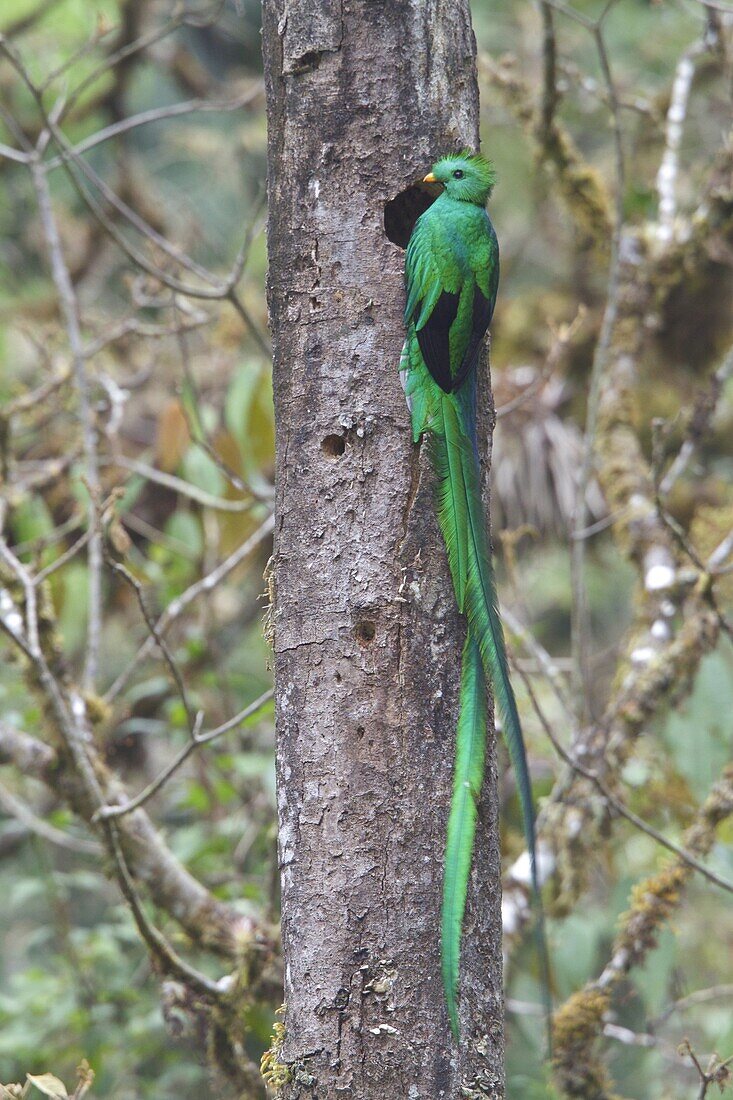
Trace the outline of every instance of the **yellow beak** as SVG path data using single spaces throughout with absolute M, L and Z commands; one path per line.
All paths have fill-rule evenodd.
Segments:
M 423 182 L 427 182 L 432 183 L 437 182 L 435 175 L 431 172 L 424 177 Z

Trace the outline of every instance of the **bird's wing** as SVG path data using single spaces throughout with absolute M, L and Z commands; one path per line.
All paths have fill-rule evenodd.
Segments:
M 446 393 L 455 392 L 476 365 L 481 342 L 491 320 L 498 281 L 498 252 L 496 240 L 487 217 L 487 232 L 468 245 L 435 218 L 423 218 L 418 223 L 408 246 L 406 262 L 407 302 L 405 318 L 408 325 L 412 323 L 425 364 L 433 380 Z
M 453 375 L 453 393 L 458 389 L 476 366 L 483 339 L 490 325 L 494 310 L 498 290 L 499 276 L 499 252 L 496 234 L 488 216 L 483 212 L 485 220 L 482 227 L 483 231 L 475 236 L 473 246 L 469 251 L 470 264 L 474 280 L 471 308 L 470 323 L 466 325 L 467 337 L 460 365 Z

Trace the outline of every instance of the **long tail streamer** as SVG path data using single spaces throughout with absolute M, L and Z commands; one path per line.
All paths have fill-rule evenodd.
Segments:
M 491 683 L 516 781 L 530 861 L 531 880 L 537 913 L 538 948 L 549 1018 L 550 975 L 536 858 L 535 819 L 530 780 L 520 721 L 509 675 L 503 631 L 498 609 L 494 576 L 483 511 L 475 430 L 475 384 L 470 380 L 456 393 L 438 393 L 436 387 L 421 385 L 423 366 L 414 336 L 407 341 L 402 364 L 407 373 L 407 393 L 411 403 L 414 438 L 429 432 L 429 448 L 436 475 L 436 504 L 459 609 L 467 615 L 468 632 L 463 654 L 454 785 L 448 824 L 442 914 L 442 973 L 451 1028 L 456 1038 L 459 1032 L 457 1002 L 461 935 L 476 826 L 477 806 L 484 775 L 486 731 L 486 678 Z

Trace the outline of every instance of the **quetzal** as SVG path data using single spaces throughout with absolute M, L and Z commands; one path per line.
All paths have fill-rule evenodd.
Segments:
M 535 820 L 523 736 L 509 674 L 481 495 L 476 426 L 477 369 L 483 341 L 493 315 L 499 279 L 499 252 L 496 234 L 485 207 L 496 179 L 493 167 L 484 157 L 466 152 L 441 158 L 423 181 L 443 184 L 442 192 L 416 222 L 406 251 L 406 337 L 399 368 L 410 408 L 414 442 L 426 433 L 436 477 L 436 505 L 459 609 L 467 617 L 467 634 L 463 652 L 453 791 L 447 831 L 441 928 L 442 975 L 451 1029 L 457 1038 L 459 1030 L 457 1004 L 461 933 L 484 768 L 487 719 L 486 678 L 491 684 L 516 778 L 530 860 L 534 895 L 540 902 L 535 852 Z M 548 960 L 540 923 L 542 964 Z

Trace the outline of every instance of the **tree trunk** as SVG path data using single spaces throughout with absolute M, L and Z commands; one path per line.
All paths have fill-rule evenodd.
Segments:
M 385 236 L 384 205 L 427 173 L 439 153 L 477 143 L 478 117 L 475 47 L 466 0 L 265 0 L 263 29 L 269 124 L 269 303 L 274 346 L 277 470 L 274 625 L 280 854 L 287 1012 L 281 1061 L 293 1068 L 282 1096 L 377 1100 L 503 1097 L 503 1020 L 499 867 L 494 754 L 490 752 L 466 923 L 461 991 L 462 1041 L 458 1050 L 450 1038 L 441 985 L 439 937 L 443 855 L 451 784 L 463 624 L 459 617 L 434 513 L 427 457 L 411 443 L 409 417 L 397 374 L 404 324 L 403 251 Z

